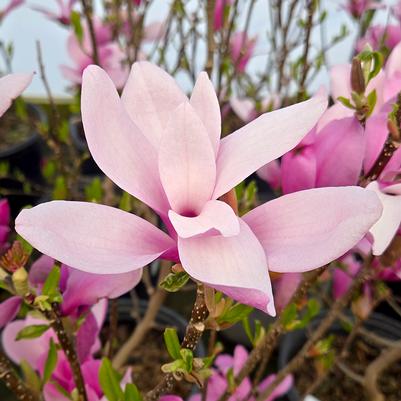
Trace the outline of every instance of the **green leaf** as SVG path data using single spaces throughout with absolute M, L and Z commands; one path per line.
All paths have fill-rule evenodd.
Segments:
M 25 253 L 30 256 L 31 255 L 33 251 L 33 247 L 23 238 L 18 234 L 16 238 L 16 241 L 20 242 Z
M 346 107 L 351 109 L 355 109 L 354 105 L 353 105 L 349 99 L 341 96 L 336 99 Z
M 88 202 L 93 202 L 100 203 L 103 197 L 103 192 L 102 183 L 99 177 L 97 177 L 92 180 L 90 184 L 85 187 L 85 197 Z
M 41 335 L 47 331 L 50 327 L 49 325 L 42 324 L 40 325 L 32 325 L 24 327 L 23 329 L 19 331 L 16 337 L 16 341 L 18 341 L 24 339 L 31 339 L 40 337 Z
M 128 382 L 125 388 L 124 399 L 124 401 L 142 401 L 142 397 L 138 389 L 135 384 L 129 383 Z
M 55 200 L 61 200 L 67 198 L 68 193 L 65 178 L 62 176 L 58 176 L 55 181 L 55 184 L 52 196 L 54 201 Z
M 193 354 L 192 350 L 184 348 L 180 350 L 181 357 L 185 364 L 185 368 L 186 372 L 190 373 L 192 372 L 193 362 Z
M 43 378 L 43 384 L 47 383 L 49 380 L 56 366 L 58 357 L 57 350 L 56 346 L 52 338 L 50 338 L 50 345 L 49 350 L 44 369 Z
M 99 371 L 99 380 L 101 388 L 103 392 L 109 401 L 124 401 L 124 394 L 122 390 L 120 385 L 121 377 L 113 368 L 109 359 L 103 357 L 102 362 Z
M 71 23 L 73 27 L 74 31 L 75 34 L 79 42 L 82 43 L 83 37 L 83 29 L 82 27 L 81 20 L 79 12 L 76 11 L 72 11 L 70 17 Z
M 181 372 L 185 372 L 185 363 L 182 359 L 178 359 L 174 361 L 173 362 L 162 365 L 161 369 L 163 373 L 177 372 L 177 371 Z
M 32 389 L 36 392 L 40 392 L 41 390 L 41 381 L 38 375 L 28 362 L 24 360 L 22 360 L 19 365 L 21 369 L 24 380 L 24 381 L 28 386 L 28 387 Z
M 128 212 L 132 211 L 133 205 L 132 206 L 133 201 L 133 197 L 128 193 L 124 191 L 122 195 L 119 203 L 119 207 L 120 209 L 125 211 Z
M 367 102 L 369 109 L 367 116 L 369 117 L 372 113 L 376 104 L 377 98 L 377 94 L 375 89 L 371 91 L 367 97 Z
M 242 320 L 242 324 L 245 332 L 250 342 L 253 343 L 254 338 L 251 327 L 250 326 L 249 319 L 250 318 L 246 317 Z
M 169 292 L 176 292 L 185 285 L 188 281 L 190 277 L 189 276 L 186 272 L 176 272 L 178 273 L 171 272 L 173 273 L 169 273 L 159 285 L 162 288 Z
M 180 348 L 181 350 L 181 348 L 176 329 L 172 328 L 166 328 L 163 335 L 164 335 L 164 339 L 169 355 L 174 359 L 181 359 Z
M 284 327 L 286 327 L 286 328 L 292 324 L 297 318 L 297 309 L 296 305 L 294 303 L 287 305 L 287 306 L 283 311 L 281 315 L 281 321 Z
M 239 304 L 241 303 L 237 303 L 232 306 L 219 317 L 218 320 L 220 323 L 223 322 L 234 324 L 242 320 L 249 315 L 253 308 L 247 305 Z
M 42 295 L 48 296 L 50 297 L 55 294 L 59 292 L 59 285 L 61 274 L 60 269 L 59 267 L 55 265 L 47 277 L 42 289 Z

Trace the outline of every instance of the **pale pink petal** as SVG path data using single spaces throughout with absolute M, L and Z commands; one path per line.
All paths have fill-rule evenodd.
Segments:
M 350 82 L 351 66 L 350 64 L 345 64 L 341 65 L 337 65 L 332 67 L 330 71 L 331 88 L 332 98 L 336 101 L 338 97 L 350 98 L 351 94 L 351 86 Z
M 274 305 L 270 281 L 267 268 L 266 258 L 260 243 L 247 225 L 241 219 L 240 223 L 241 229 L 240 235 L 234 237 L 212 236 L 202 236 L 185 239 L 179 238 L 178 243 L 179 254 L 182 265 L 190 276 L 215 288 L 238 301 L 258 308 L 275 316 Z
M 234 375 L 237 375 L 243 367 L 248 358 L 248 352 L 245 347 L 241 345 L 237 345 L 234 350 L 234 356 L 233 354 L 234 359 L 233 370 Z
M 239 224 L 239 220 L 230 206 L 223 202 L 215 200 L 207 202 L 199 215 L 194 217 L 188 217 L 182 216 L 171 210 L 169 212 L 169 217 L 172 224 L 178 235 L 182 238 L 186 238 L 205 233 L 211 230 L 216 230 L 222 235 L 227 237 L 239 234 L 240 229 Z
M 212 197 L 216 174 L 215 156 L 206 128 L 189 102 L 184 102 L 173 112 L 162 138 L 159 151 L 159 168 L 160 178 L 172 209 L 178 213 L 186 215 L 195 215 L 201 212 L 204 205 Z
M 190 103 L 196 111 L 204 125 L 208 133 L 215 155 L 217 154 L 220 142 L 221 126 L 221 119 L 219 102 L 216 95 L 213 85 L 206 72 L 201 72 L 199 75 L 195 85 L 190 99 Z
M 378 196 L 383 205 L 383 213 L 380 219 L 373 226 L 370 231 L 374 239 L 372 249 L 373 255 L 381 255 L 386 249 L 391 242 L 399 227 L 401 222 L 401 196 L 391 195 L 385 194 L 381 192 L 377 182 L 376 181 L 371 183 L 367 187 L 367 189 L 374 191 Z
M 129 117 L 124 108 L 112 81 L 102 69 L 96 66 L 90 66 L 84 72 L 81 103 L 82 111 L 82 119 L 90 152 L 98 165 L 115 183 L 156 210 L 163 213 L 167 208 L 167 201 L 161 185 L 157 167 L 157 152 Z
M 134 215 L 112 207 L 92 203 L 60 201 L 54 201 L 38 205 L 31 209 L 24 209 L 16 219 L 16 231 L 36 248 L 42 252 L 66 264 L 87 272 L 104 274 L 123 273 L 138 269 L 155 259 L 165 251 L 174 245 L 174 241 L 170 237 L 148 222 Z
M 266 253 L 269 269 L 278 272 L 298 272 L 310 270 L 324 265 L 341 256 L 359 242 L 371 227 L 380 217 L 382 209 L 379 199 L 374 192 L 357 187 L 335 187 L 306 190 L 286 195 L 258 207 L 247 214 L 243 217 L 261 243 Z
M 140 269 L 126 273 L 102 275 L 87 273 L 68 267 L 69 273 L 66 290 L 63 294 L 63 312 L 67 314 L 71 313 L 75 308 L 95 305 L 100 299 L 105 298 L 114 299 L 126 293 L 136 286 L 140 280 L 142 275 L 142 270 Z
M 34 74 L 10 74 L 0 78 L 0 117 L 4 114 L 7 109 L 11 106 L 12 101 L 20 95 L 28 86 L 31 82 Z
M 24 320 L 17 320 L 5 326 L 2 333 L 2 344 L 3 348 L 10 359 L 18 365 L 23 360 L 27 361 L 33 368 L 39 368 L 39 362 L 42 356 L 48 352 L 49 340 L 51 337 L 55 340 L 55 333 L 50 329 L 48 330 L 38 338 L 15 341 L 15 340 L 18 333 L 24 328 L 28 326 L 45 324 L 49 323 L 45 320 L 36 319 L 29 316 Z
M 268 113 L 264 114 L 258 118 L 222 140 L 217 160 L 217 169 L 218 173 L 216 186 L 213 197 L 217 198 L 227 192 L 255 171 L 272 160 L 276 159 L 296 146 L 313 127 L 327 107 L 327 99 L 320 97 L 315 97 L 310 100 Z
M 2 328 L 15 318 L 19 311 L 22 302 L 22 298 L 18 296 L 13 296 L 0 303 L 0 329 Z
M 393 77 L 399 73 L 401 72 L 401 42 L 396 46 L 395 46 L 387 60 L 385 66 L 385 70 L 386 78 L 388 79 Z
M 387 139 L 388 135 L 387 121 L 387 117 L 386 113 L 379 113 L 369 118 L 366 123 L 365 132 L 365 156 L 363 164 L 365 174 L 367 174 L 373 166 L 380 154 Z
M 63 76 L 74 84 L 81 84 L 82 80 L 82 78 L 81 71 L 71 67 L 63 65 L 60 65 L 60 69 Z
M 319 187 L 334 186 L 353 185 L 357 183 L 362 167 L 365 146 L 364 137 L 364 132 L 362 127 L 356 118 L 352 117 L 333 121 L 324 127 L 317 137 L 314 148 L 316 156 L 317 168 L 316 185 Z
M 162 39 L 165 34 L 166 30 L 166 24 L 163 22 L 156 21 L 150 23 L 145 26 L 143 34 L 143 41 L 146 42 L 156 41 Z
M 289 193 L 301 190 L 313 188 L 316 186 L 316 177 L 317 173 L 316 160 L 316 156 L 314 148 L 308 146 L 302 149 L 296 149 L 286 154 L 282 157 L 281 168 L 282 185 L 283 193 Z
M 247 123 L 257 116 L 257 114 L 255 108 L 255 103 L 249 98 L 240 99 L 236 97 L 232 96 L 230 99 L 230 105 L 232 109 L 239 118 L 246 123 Z
M 165 127 L 173 112 L 177 108 L 180 103 L 187 101 L 187 97 L 180 89 L 172 77 L 160 68 L 146 61 L 141 61 L 133 65 L 126 85 L 123 91 L 121 99 L 129 115 L 142 132 L 157 149 Z

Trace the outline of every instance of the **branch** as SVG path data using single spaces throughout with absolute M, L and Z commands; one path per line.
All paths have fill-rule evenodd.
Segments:
M 96 35 L 92 18 L 93 7 L 92 2 L 91 0 L 81 0 L 81 3 L 85 17 L 88 27 L 91 42 L 92 46 L 92 55 L 93 61 L 95 64 L 100 66 L 100 62 L 98 53 Z
M 207 17 L 207 59 L 205 69 L 210 78 L 213 70 L 213 64 L 215 47 L 214 32 L 214 12 L 216 0 L 209 0 L 206 5 Z
M 204 288 L 202 284 L 198 284 L 196 298 L 191 314 L 191 318 L 187 327 L 185 335 L 180 347 L 192 350 L 195 349 L 205 329 L 205 325 L 204 323 L 207 318 L 209 313 L 206 304 L 205 299 Z M 152 390 L 148 392 L 144 398 L 147 401 L 156 401 L 162 395 L 172 391 L 176 380 L 173 374 L 169 373 L 164 376 L 161 382 Z
M 379 377 L 382 372 L 394 363 L 401 359 L 401 340 L 394 342 L 394 346 L 383 351 L 381 353 L 368 367 L 365 373 L 364 380 L 364 385 L 367 396 L 370 401 L 385 401 L 385 398 L 378 388 L 377 383 Z
M 10 362 L 6 356 L 0 351 L 0 379 L 5 383 L 6 387 L 14 393 L 18 401 L 39 401 L 39 399 L 35 393 L 26 386 L 16 374 Z
M 52 304 L 52 310 L 45 312 L 45 314 L 57 336 L 59 343 L 63 350 L 69 362 L 72 371 L 75 384 L 79 394 L 79 401 L 88 401 L 85 387 L 85 383 L 83 377 L 81 369 L 80 364 L 74 345 L 66 332 L 61 318 L 58 304 Z

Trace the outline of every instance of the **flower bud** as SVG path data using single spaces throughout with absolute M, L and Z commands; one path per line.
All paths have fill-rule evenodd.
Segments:
M 355 92 L 359 94 L 363 94 L 365 91 L 366 86 L 365 85 L 365 80 L 361 65 L 361 63 L 357 58 L 353 58 L 352 62 L 351 73 L 351 89 Z
M 17 295 L 24 296 L 29 293 L 28 276 L 28 274 L 24 267 L 22 267 L 18 269 L 12 274 L 12 281 Z

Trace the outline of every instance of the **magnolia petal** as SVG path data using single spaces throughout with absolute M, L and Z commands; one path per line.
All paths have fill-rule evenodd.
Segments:
M 325 97 L 318 96 L 304 102 L 265 114 L 221 140 L 217 161 L 217 181 L 213 197 L 217 198 L 225 193 L 262 166 L 275 159 L 294 148 L 313 127 L 327 107 L 327 101 Z
M 239 302 L 253 306 L 275 316 L 274 305 L 270 280 L 268 273 L 265 254 L 259 242 L 246 223 L 240 220 L 240 234 L 232 237 L 214 236 L 203 236 L 184 239 L 178 238 L 178 247 L 180 260 L 187 273 L 196 279 L 209 285 L 221 291 Z
M 131 118 L 154 147 L 158 149 L 163 132 L 173 112 L 182 102 L 187 102 L 187 98 L 170 75 L 157 66 L 145 61 L 141 61 L 133 64 L 128 80 L 123 91 L 121 99 L 127 111 Z
M 215 155 L 216 155 L 219 147 L 221 130 L 221 118 L 219 102 L 216 95 L 213 85 L 206 72 L 201 72 L 199 75 L 195 85 L 190 99 L 190 103 L 196 111 L 204 125 L 208 133 Z
M 351 92 L 351 86 L 350 82 L 351 66 L 350 64 L 344 64 L 338 65 L 332 67 L 330 71 L 331 91 L 333 99 L 336 100 L 340 97 L 350 98 Z
M 159 212 L 165 212 L 168 207 L 167 201 L 161 185 L 157 167 L 157 152 L 129 117 L 123 106 L 113 83 L 105 71 L 93 65 L 84 70 L 81 102 L 82 110 L 82 120 L 89 149 L 94 159 L 101 169 L 120 187 L 141 200 Z
M 331 188 L 321 188 L 302 191 L 283 196 L 260 206 L 250 212 L 243 217 L 261 243 L 265 251 L 270 270 L 278 272 L 299 272 L 311 270 L 324 265 L 341 256 L 359 242 L 371 227 L 380 217 L 382 209 L 379 199 L 374 192 L 358 187 L 335 187 Z
M 31 83 L 33 76 L 32 72 L 31 74 L 10 74 L 0 78 L 0 117 L 4 114 L 7 109 L 11 106 L 12 101 L 20 95 L 27 87 Z
M 172 209 L 181 214 L 199 214 L 206 202 L 211 199 L 216 175 L 216 168 L 214 152 L 205 127 L 194 109 L 188 102 L 184 102 L 173 112 L 162 138 L 159 151 L 159 171 L 162 184 Z
M 67 288 L 63 295 L 63 313 L 68 314 L 78 307 L 95 305 L 100 299 L 107 298 L 111 299 L 116 298 L 128 292 L 138 284 L 142 276 L 142 269 L 138 269 L 127 273 L 102 275 L 83 272 L 73 268 L 68 267 L 69 272 L 67 284 Z
M 93 203 L 61 201 L 54 201 L 38 205 L 31 209 L 24 209 L 16 219 L 16 231 L 36 248 L 42 252 L 66 264 L 89 273 L 106 274 L 125 273 L 142 267 L 155 259 L 165 251 L 174 245 L 174 241 L 170 237 L 148 222 L 132 214 L 110 207 Z
M 179 237 L 186 238 L 205 233 L 213 229 L 218 231 L 222 235 L 227 237 L 239 234 L 240 229 L 239 224 L 239 220 L 230 206 L 223 202 L 215 200 L 206 203 L 201 213 L 195 217 L 188 217 L 182 216 L 171 210 L 169 212 L 169 217 L 171 222 Z
M 383 207 L 383 213 L 379 220 L 371 227 L 370 232 L 374 238 L 372 249 L 372 253 L 375 255 L 381 255 L 386 249 L 397 232 L 401 222 L 401 196 L 393 195 L 382 193 L 377 182 L 376 181 L 371 183 L 367 187 L 367 189 L 374 191 L 377 195 L 382 203 Z
M 340 120 L 335 120 L 328 124 L 322 129 L 317 137 L 315 144 L 315 149 L 317 168 L 316 187 L 355 185 L 357 183 L 362 167 L 365 146 L 364 137 L 364 132 L 362 127 L 356 118 L 353 117 Z
M 7 324 L 15 318 L 19 311 L 22 302 L 22 298 L 18 296 L 13 296 L 0 303 L 0 329 L 7 325 Z

